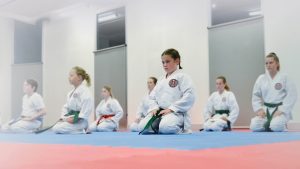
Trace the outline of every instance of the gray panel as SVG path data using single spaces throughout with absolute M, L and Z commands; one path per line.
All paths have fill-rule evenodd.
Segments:
M 258 75 L 264 73 L 264 46 L 263 23 L 263 19 L 261 18 L 255 20 L 217 27 L 209 29 L 209 65 L 210 87 L 210 92 L 215 91 L 215 80 L 217 76 L 222 75 L 226 77 L 231 90 L 235 93 L 240 109 L 240 114 L 235 126 L 249 126 L 251 118 L 254 116 L 251 101 L 253 86 Z
M 127 71 L 126 46 L 122 46 L 109 49 L 95 52 L 95 105 L 98 105 L 101 99 L 101 90 L 104 85 L 107 85 L 112 87 L 113 94 L 115 98 L 119 101 L 124 111 L 124 115 L 120 122 L 120 127 L 127 127 Z
M 29 63 L 39 63 L 43 60 L 41 58 L 42 52 L 42 23 L 37 21 L 37 25 L 33 25 L 21 22 L 15 21 L 14 42 L 14 63 L 16 64 Z
M 37 92 L 42 95 L 42 64 L 23 64 L 21 65 L 13 65 L 12 68 L 12 83 L 11 81 L 12 87 L 12 92 L 11 90 L 12 95 L 11 99 L 12 108 L 12 112 L 11 116 L 14 118 L 18 117 L 20 115 L 22 108 L 22 97 L 24 96 L 23 89 L 23 84 L 26 79 L 33 79 L 37 81 L 38 83 L 38 88 Z

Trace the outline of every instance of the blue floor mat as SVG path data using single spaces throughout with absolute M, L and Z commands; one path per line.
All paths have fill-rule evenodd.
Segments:
M 263 144 L 293 141 L 300 141 L 300 132 L 240 132 L 235 131 L 231 132 L 198 132 L 188 135 L 138 135 L 137 133 L 125 132 L 105 132 L 101 133 L 96 132 L 88 135 L 64 135 L 47 132 L 40 134 L 16 134 L 0 133 L 0 142 L 46 144 L 55 144 L 78 145 L 105 146 L 120 147 L 143 148 L 173 149 L 182 150 L 194 150 L 212 148 L 219 148 L 237 146 L 241 146 L 259 144 Z

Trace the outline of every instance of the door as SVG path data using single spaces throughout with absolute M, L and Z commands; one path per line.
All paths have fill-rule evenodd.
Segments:
M 112 87 L 112 91 L 114 96 L 120 103 L 123 109 L 124 113 L 123 117 L 120 122 L 120 128 L 127 128 L 127 69 L 126 46 L 122 45 L 118 46 L 101 50 L 95 52 L 95 91 L 95 105 L 98 105 L 101 99 L 101 95 L 100 95 L 102 87 L 105 85 Z
M 209 65 L 210 87 L 210 92 L 215 91 L 215 81 L 216 77 L 221 75 L 226 76 L 229 86 L 235 95 L 240 108 L 240 114 L 234 126 L 248 127 L 251 119 L 255 114 L 253 113 L 251 100 L 252 96 L 252 91 L 255 81 L 260 74 L 264 73 L 264 49 L 263 18 L 258 18 L 245 21 L 209 28 Z

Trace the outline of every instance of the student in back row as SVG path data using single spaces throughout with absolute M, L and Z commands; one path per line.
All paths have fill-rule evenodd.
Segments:
M 155 86 L 157 82 L 157 79 L 154 77 L 149 77 L 147 82 L 148 92 L 143 98 L 138 108 L 135 121 L 131 124 L 130 129 L 133 132 L 138 132 L 139 130 L 138 126 L 141 120 L 145 118 L 147 116 L 149 107 L 149 96 L 151 92 Z
M 235 95 L 230 90 L 225 77 L 221 76 L 219 76 L 216 80 L 216 87 L 217 91 L 211 94 L 211 95 L 208 100 L 208 102 L 204 110 L 204 120 L 205 120 L 203 128 L 206 131 L 230 131 L 231 129 L 231 125 L 233 125 L 237 118 L 239 114 L 239 107 L 236 100 Z
M 280 72 L 280 64 L 279 59 L 275 53 L 271 53 L 266 56 L 265 63 L 266 69 L 266 73 L 259 76 L 256 81 L 253 89 L 252 102 L 253 109 L 256 114 L 256 116 L 251 120 L 250 129 L 254 131 L 285 131 L 287 128 L 287 122 L 292 119 L 292 110 L 297 99 L 297 93 L 295 85 L 287 75 Z
M 195 99 L 195 94 L 192 79 L 181 71 L 182 68 L 180 64 L 181 60 L 180 56 L 178 51 L 174 49 L 167 49 L 162 53 L 161 58 L 163 68 L 166 73 L 158 82 L 149 96 L 150 99 L 148 112 L 150 112 L 139 124 L 139 128 L 141 133 L 154 131 L 155 133 L 166 134 L 191 133 L 191 119 L 189 111 L 192 107 L 194 103 Z M 155 125 L 148 129 L 148 123 L 150 119 L 154 119 L 153 116 L 157 116 L 156 120 Z
M 38 83 L 34 80 L 32 79 L 28 79 L 24 82 L 23 87 L 23 92 L 26 94 L 23 96 L 22 105 L 22 112 L 20 117 L 16 119 L 12 120 L 6 124 L 5 123 L 2 127 L 2 131 L 6 132 L 23 133 L 31 133 L 39 129 L 41 126 L 43 122 L 43 117 L 46 113 L 45 109 L 45 105 L 42 97 L 36 92 L 38 87 Z
M 123 116 L 123 110 L 118 101 L 118 100 L 113 97 L 112 91 L 111 87 L 107 86 L 104 86 L 101 91 L 101 95 L 103 99 L 99 104 L 96 109 L 96 120 L 89 126 L 90 131 L 108 132 L 117 131 L 119 127 L 119 122 Z

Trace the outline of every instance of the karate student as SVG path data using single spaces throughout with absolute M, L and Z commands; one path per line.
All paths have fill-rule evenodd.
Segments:
M 150 112 L 139 124 L 139 128 L 142 133 L 146 127 L 149 121 L 153 116 L 162 117 L 155 123 L 154 127 L 149 128 L 147 132 L 151 132 L 153 129 L 156 133 L 167 134 L 192 133 L 191 128 L 191 120 L 189 111 L 192 107 L 194 103 L 195 99 L 195 94 L 192 81 L 190 77 L 186 74 L 181 71 L 182 68 L 180 64 L 181 60 L 180 56 L 178 51 L 174 49 L 167 49 L 162 53 L 161 57 L 162 65 L 166 73 L 158 82 L 149 96 L 150 99 L 148 112 Z
M 25 133 L 31 133 L 39 129 L 41 126 L 43 122 L 43 117 L 46 113 L 45 109 L 45 105 L 43 99 L 40 94 L 37 93 L 38 84 L 35 80 L 31 79 L 26 79 L 23 85 L 23 92 L 26 94 L 23 96 L 22 105 L 22 110 L 21 115 L 19 118 L 12 120 L 6 124 L 2 126 L 2 131 L 6 132 Z
M 233 124 L 236 120 L 239 114 L 239 107 L 236 100 L 235 96 L 233 92 L 229 91 L 230 90 L 225 77 L 221 76 L 219 76 L 216 80 L 216 87 L 217 91 L 213 92 L 210 97 L 209 96 L 208 102 L 204 110 L 204 117 L 205 123 L 204 121 L 203 129 L 206 131 L 230 131 Z
M 88 124 L 88 118 L 90 114 L 93 110 L 93 104 L 92 97 L 90 91 L 87 86 L 90 86 L 90 77 L 83 68 L 77 66 L 72 68 L 69 74 L 69 80 L 70 84 L 74 86 L 74 89 L 68 93 L 67 97 L 67 101 L 63 108 L 60 120 L 52 129 L 55 133 L 62 134 L 83 134 L 87 132 Z M 87 87 L 83 82 L 85 79 Z
M 111 87 L 105 85 L 102 89 L 101 94 L 103 98 L 103 99 L 99 104 L 96 109 L 96 120 L 90 125 L 90 129 L 91 131 L 108 132 L 117 131 L 119 127 L 119 122 L 123 115 L 123 110 L 118 101 L 118 100 L 113 97 Z
M 138 108 L 138 110 L 136 114 L 136 118 L 134 122 L 131 124 L 130 129 L 133 132 L 138 132 L 139 130 L 138 125 L 140 121 L 144 118 L 145 118 L 148 113 L 149 103 L 149 95 L 155 86 L 157 82 L 157 79 L 154 77 L 149 77 L 147 82 L 148 92 L 143 98 Z
M 278 56 L 274 53 L 271 53 L 266 56 L 265 62 L 266 68 L 266 73 L 259 76 L 256 81 L 253 89 L 252 102 L 253 109 L 256 115 L 251 121 L 250 128 L 253 131 L 275 131 L 273 132 L 285 131 L 287 128 L 287 123 L 292 117 L 292 110 L 297 99 L 297 93 L 295 85 L 287 75 L 280 72 L 280 64 Z

